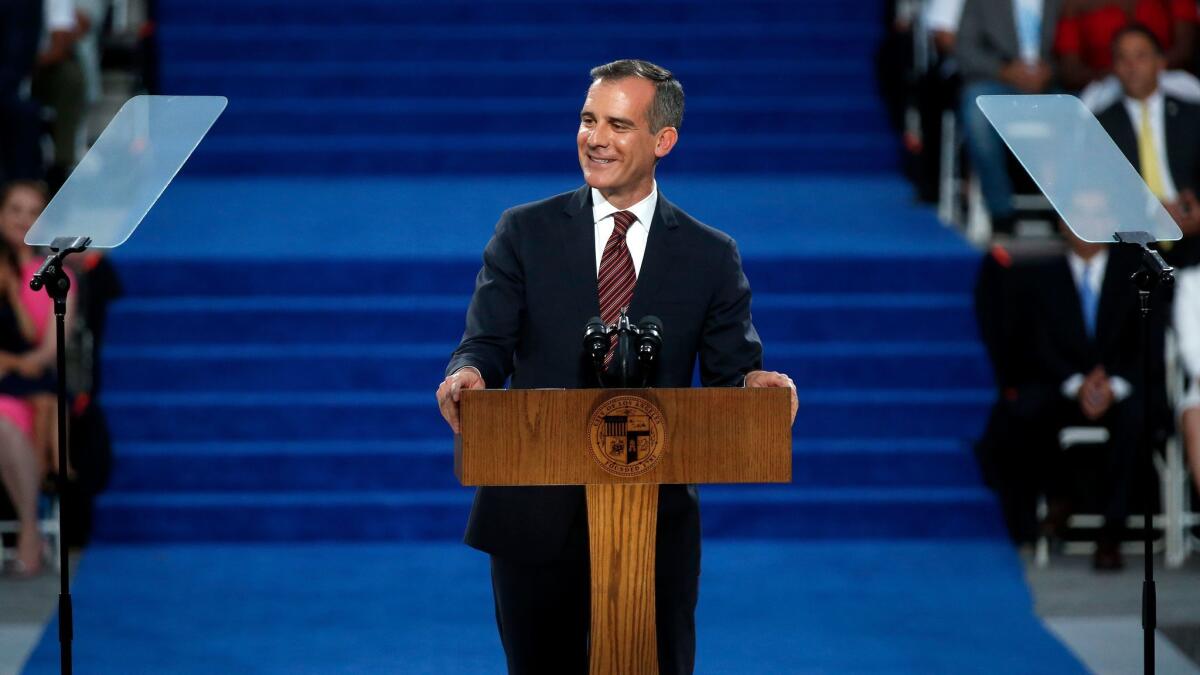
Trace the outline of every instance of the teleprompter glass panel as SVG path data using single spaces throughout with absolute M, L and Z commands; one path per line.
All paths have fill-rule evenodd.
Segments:
M 1112 243 L 1116 232 L 1146 232 L 1157 240 L 1179 240 L 1182 236 L 1180 229 L 1094 116 L 1076 97 L 1065 95 L 1006 95 L 977 97 L 977 104 L 1071 230 L 1085 242 Z
M 123 243 L 136 228 L 226 107 L 227 99 L 217 96 L 155 96 L 141 95 L 127 101 L 75 169 L 27 234 L 25 240 L 27 244 L 45 246 L 60 237 L 91 237 L 93 248 L 113 248 Z

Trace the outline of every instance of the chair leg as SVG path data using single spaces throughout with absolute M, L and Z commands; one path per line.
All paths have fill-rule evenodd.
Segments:
M 972 176 L 969 182 L 967 212 L 966 238 L 977 245 L 985 245 L 990 241 L 992 232 L 992 225 L 990 217 L 984 204 L 981 187 L 977 176 Z
M 956 179 L 958 150 L 958 143 L 955 113 L 951 110 L 943 111 L 942 120 L 942 133 L 940 147 L 940 164 L 938 216 L 943 225 L 952 225 L 956 223 L 958 216 L 958 183 Z
M 1182 565 L 1186 557 L 1184 546 L 1185 529 L 1183 525 L 1183 492 L 1187 487 L 1188 477 L 1183 467 L 1182 449 L 1179 437 L 1174 437 L 1167 441 L 1164 461 L 1157 462 L 1164 519 L 1165 563 L 1168 568 L 1176 568 Z
M 1035 544 L 1034 563 L 1040 570 L 1048 567 L 1050 558 L 1049 551 L 1049 541 L 1045 531 L 1039 531 L 1038 537 Z M 1037 511 L 1037 519 L 1040 525 L 1045 520 L 1048 514 L 1048 508 L 1045 495 L 1038 496 Z

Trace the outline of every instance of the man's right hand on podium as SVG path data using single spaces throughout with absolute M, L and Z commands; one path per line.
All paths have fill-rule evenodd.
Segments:
M 458 370 L 446 378 L 437 389 L 436 396 L 441 414 L 456 434 L 460 433 L 459 412 L 459 406 L 460 390 L 465 389 L 481 389 L 486 388 L 486 384 L 481 374 L 476 368 L 468 366 Z

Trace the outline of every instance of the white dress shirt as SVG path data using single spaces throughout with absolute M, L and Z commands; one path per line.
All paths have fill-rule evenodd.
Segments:
M 1168 150 L 1165 140 L 1165 102 L 1161 89 L 1157 89 L 1147 100 L 1151 131 L 1156 152 L 1159 162 L 1159 174 L 1162 178 L 1164 191 L 1163 199 L 1168 202 L 1173 202 L 1177 200 L 1177 191 L 1169 168 L 1168 155 Z M 1135 138 L 1140 138 L 1142 115 L 1141 101 L 1126 97 L 1123 103 L 1132 122 Z
M 925 9 L 925 20 L 930 30 L 957 33 L 966 0 L 930 0 Z
M 1099 304 L 1109 252 L 1105 249 L 1086 261 L 1072 251 L 1068 251 L 1067 259 L 1071 274 L 1077 289 L 1086 283 Z M 1073 399 L 1077 398 L 1086 376 L 1081 372 L 1072 375 L 1063 382 L 1061 389 L 1063 396 Z M 1109 382 L 1116 400 L 1121 402 L 1132 393 L 1132 385 L 1122 377 L 1109 374 Z M 1097 316 L 1100 311 L 1097 305 Z
M 613 214 L 622 210 L 628 211 L 638 219 L 627 229 L 626 242 L 633 260 L 636 275 L 640 277 L 640 270 L 657 201 L 657 185 L 655 180 L 648 196 L 626 209 L 620 209 L 610 204 L 596 188 L 591 188 L 595 233 L 595 263 L 598 278 L 603 251 L 615 227 Z
M 1200 267 L 1192 267 L 1177 271 L 1173 309 L 1173 322 L 1178 352 L 1188 380 L 1184 399 L 1177 404 L 1180 410 L 1200 405 L 1200 364 Z
M 1015 25 L 1017 29 L 1020 58 L 1027 63 L 1036 63 L 1040 60 L 1042 23 L 1044 8 L 1044 0 L 1014 0 L 1013 4 Z

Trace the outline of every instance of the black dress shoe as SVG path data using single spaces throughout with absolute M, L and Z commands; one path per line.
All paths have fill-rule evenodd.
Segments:
M 1123 557 L 1120 551 L 1119 544 L 1116 540 L 1102 539 L 1097 543 L 1097 547 L 1093 556 L 1093 567 L 1094 571 L 1107 572 L 1119 571 L 1125 568 Z

